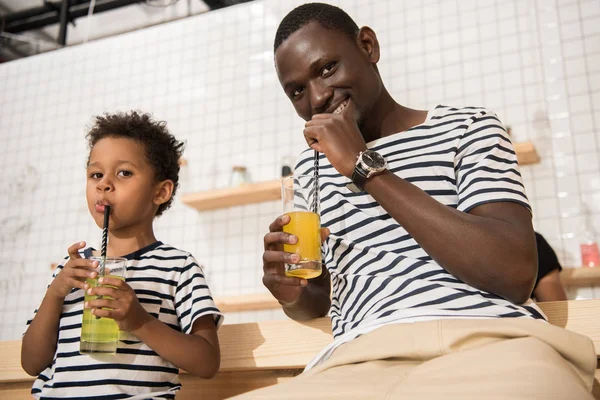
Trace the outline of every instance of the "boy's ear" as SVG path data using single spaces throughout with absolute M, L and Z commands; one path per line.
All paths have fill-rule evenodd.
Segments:
M 155 204 L 159 206 L 167 202 L 171 199 L 173 191 L 174 185 L 173 180 L 165 180 L 158 183 L 156 187 L 155 195 L 153 201 Z

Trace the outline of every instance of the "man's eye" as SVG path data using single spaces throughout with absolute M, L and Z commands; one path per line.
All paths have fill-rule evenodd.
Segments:
M 126 170 L 122 170 L 118 172 L 118 174 L 119 176 L 128 177 L 133 175 L 132 172 Z
M 330 62 L 323 67 L 321 71 L 321 76 L 323 76 L 324 77 L 329 75 L 334 69 L 336 65 L 336 63 L 334 62 Z
M 304 90 L 303 88 L 299 88 L 292 91 L 291 96 L 293 98 L 295 98 L 302 94 Z
M 90 178 L 96 179 L 98 179 L 102 178 L 102 173 L 98 172 L 94 172 L 94 173 L 89 174 Z

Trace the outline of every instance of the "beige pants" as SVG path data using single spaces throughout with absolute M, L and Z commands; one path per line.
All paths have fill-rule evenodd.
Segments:
M 443 320 L 385 326 L 339 347 L 326 362 L 288 382 L 244 394 L 235 398 L 252 399 L 461 399 L 592 399 L 591 392 L 596 364 L 596 357 L 593 343 L 586 337 L 540 321 L 513 318 L 507 319 L 465 320 Z

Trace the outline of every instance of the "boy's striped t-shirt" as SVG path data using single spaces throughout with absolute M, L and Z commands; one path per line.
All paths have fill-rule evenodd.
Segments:
M 32 388 L 33 397 L 45 399 L 61 398 L 72 399 L 173 398 L 181 386 L 178 376 L 178 368 L 165 360 L 135 336 L 126 332 L 120 332 L 117 355 L 83 355 L 79 353 L 84 294 L 82 289 L 73 289 L 65 299 L 59 325 L 57 350 L 52 363 L 36 379 Z M 191 254 L 160 242 L 156 242 L 127 256 L 126 281 L 135 292 L 140 303 L 148 313 L 178 331 L 189 334 L 195 320 L 206 315 L 212 315 L 218 328 L 224 318 L 216 307 L 201 268 Z M 93 248 L 88 248 L 81 252 L 83 257 L 90 258 Z M 67 259 L 58 266 L 53 278 L 61 271 Z
M 347 188 L 350 180 L 338 173 L 322 153 L 319 160 L 319 178 L 322 226 L 330 229 L 330 235 L 324 246 L 323 258 L 332 278 L 332 302 L 330 313 L 335 341 L 321 356 L 326 356 L 338 345 L 366 332 L 389 323 L 410 322 L 444 318 L 488 318 L 509 317 L 544 318 L 540 310 L 533 304 L 516 305 L 499 296 L 473 287 L 459 280 L 434 261 L 401 225 L 396 221 L 367 193 L 354 193 Z M 483 108 L 454 108 L 439 106 L 430 111 L 425 122 L 408 130 L 367 143 L 367 147 L 383 155 L 393 173 L 423 190 L 440 203 L 463 212 L 468 212 L 478 206 L 493 202 L 514 202 L 530 209 L 517 163 L 517 158 L 509 137 L 495 114 Z M 301 154 L 294 173 L 312 175 L 314 171 L 313 150 L 307 150 Z

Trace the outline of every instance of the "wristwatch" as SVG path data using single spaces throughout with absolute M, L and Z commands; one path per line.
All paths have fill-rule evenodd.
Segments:
M 348 187 L 352 192 L 364 191 L 364 185 L 367 179 L 371 177 L 379 174 L 385 171 L 388 167 L 387 162 L 383 156 L 377 152 L 372 150 L 366 150 L 359 153 L 357 161 L 351 178 L 353 185 L 349 185 Z

